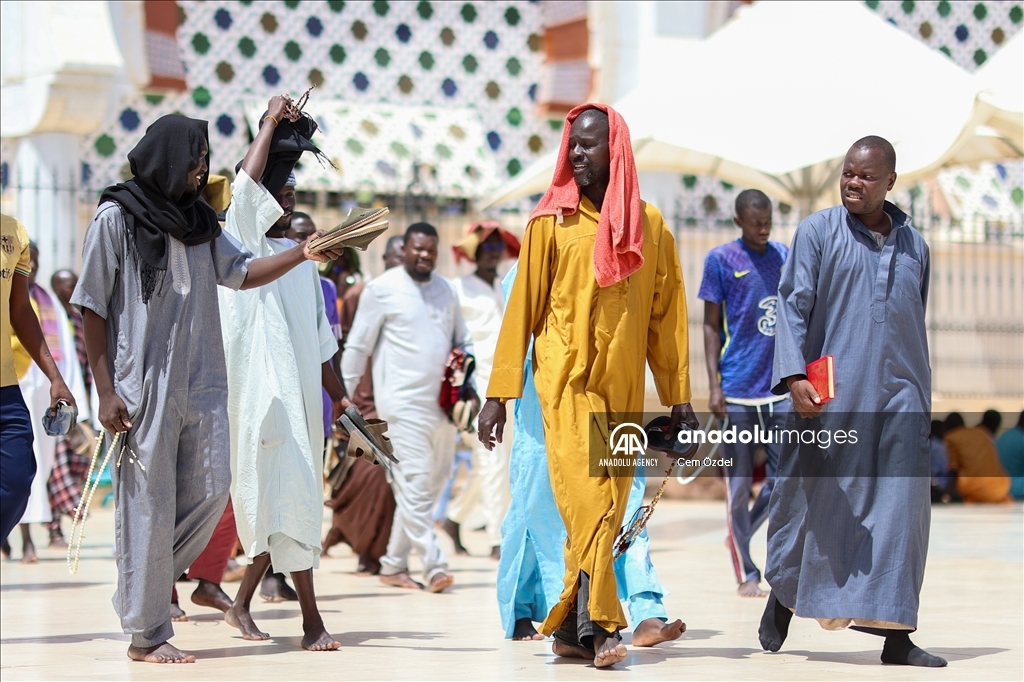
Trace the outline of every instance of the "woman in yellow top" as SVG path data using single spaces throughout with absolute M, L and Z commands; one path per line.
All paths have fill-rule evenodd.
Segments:
M 77 408 L 75 400 L 60 374 L 48 348 L 29 296 L 29 276 L 31 272 L 28 236 L 24 227 L 12 217 L 0 214 L 0 326 L 0 541 L 6 543 L 8 535 L 25 511 L 36 471 L 36 464 L 33 449 L 33 432 L 28 410 L 20 391 L 10 337 L 13 331 L 50 382 L 50 407 L 55 409 L 60 399 Z

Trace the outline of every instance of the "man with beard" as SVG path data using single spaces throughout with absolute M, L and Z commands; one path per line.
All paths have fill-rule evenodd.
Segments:
M 303 616 L 302 648 L 312 651 L 335 650 L 341 645 L 328 634 L 314 599 L 313 569 L 319 566 L 323 492 L 323 386 L 333 404 L 332 421 L 349 405 L 331 362 L 338 345 L 328 320 L 318 271 L 311 262 L 293 270 L 272 284 L 252 292 L 219 291 L 228 381 L 232 479 L 231 494 L 239 540 L 249 563 L 232 606 L 225 614 L 225 622 L 239 629 L 246 640 L 268 640 L 269 636 L 257 628 L 250 614 L 250 601 L 272 562 L 275 571 L 291 573 Z M 296 246 L 287 236 L 295 204 L 295 180 L 292 169 L 303 151 L 320 152 L 310 141 L 316 125 L 286 101 L 274 97 L 232 185 L 232 201 L 226 216 L 225 231 L 258 256 L 286 253 Z
M 511 503 L 502 526 L 501 548 L 496 590 L 500 615 L 507 637 L 515 641 L 543 640 L 531 621 L 543 621 L 553 606 L 558 603 L 562 579 L 565 573 L 564 549 L 567 533 L 556 505 L 547 465 L 547 454 L 542 413 L 533 376 L 531 353 L 527 353 L 522 397 L 514 401 L 514 441 L 510 450 L 509 475 L 511 486 Z M 631 641 L 633 646 L 648 647 L 680 638 L 686 627 L 680 619 L 669 622 L 663 600 L 665 593 L 650 557 L 648 533 L 645 527 L 614 564 L 618 595 L 626 604 L 633 630 Z M 630 518 L 644 504 L 646 478 L 635 476 L 628 499 L 625 518 Z M 509 293 L 519 266 L 515 264 L 502 283 L 503 289 Z
M 85 238 L 82 274 L 71 301 L 83 310 L 86 344 L 99 398 L 100 421 L 107 430 L 119 434 L 118 453 L 111 461 L 114 494 L 118 584 L 113 603 L 125 632 L 133 637 L 127 655 L 134 660 L 156 663 L 191 663 L 196 659 L 168 643 L 173 631 L 168 601 L 174 582 L 204 549 L 227 504 L 230 481 L 228 391 L 216 286 L 251 289 L 273 281 L 306 260 L 325 260 L 335 254 L 312 255 L 304 244 L 267 258 L 253 259 L 234 238 L 221 231 L 215 212 L 200 197 L 208 177 L 208 123 L 173 113 L 156 120 L 128 156 L 134 178 L 106 189 Z
M 411 578 L 408 559 L 413 549 L 420 555 L 427 589 L 436 593 L 449 588 L 454 581 L 438 543 L 432 512 L 450 471 L 455 447 L 456 430 L 437 403 L 448 358 L 454 348 L 472 354 L 474 349 L 452 284 L 434 273 L 438 253 L 437 229 L 426 223 L 415 223 L 406 230 L 402 268 L 396 267 L 369 281 L 364 289 L 342 359 L 343 378 L 350 392 L 356 388 L 372 356 L 373 385 L 378 416 L 388 422 L 388 434 L 399 462 L 393 466 L 392 485 L 397 506 L 386 553 L 381 559 L 380 581 L 386 585 L 409 589 L 421 589 L 425 586 Z
M 686 303 L 676 244 L 658 209 L 642 201 L 628 129 L 620 114 L 604 104 L 583 104 L 567 115 L 553 182 L 530 217 L 520 254 L 519 268 L 505 312 L 485 404 L 479 419 L 480 440 L 489 448 L 502 438 L 507 400 L 522 397 L 525 359 L 532 336 L 535 382 L 543 417 L 551 484 L 566 530 L 564 590 L 539 629 L 543 635 L 555 634 L 554 651 L 557 655 L 590 659 L 598 668 L 614 665 L 627 657 L 618 631 L 627 625 L 619 599 L 613 565 L 613 549 L 626 509 L 633 476 L 590 462 L 591 445 L 605 449 L 615 422 L 643 412 L 645 392 L 645 358 L 650 365 L 662 404 L 671 407 L 673 430 L 682 421 L 698 426 L 690 405 Z
M 785 641 L 792 616 L 815 618 L 826 631 L 849 628 L 884 637 L 882 663 L 942 668 L 947 661 L 913 645 L 908 634 L 916 630 L 930 528 L 930 452 L 931 375 L 925 321 L 930 262 L 929 249 L 904 212 L 884 199 L 896 180 L 896 155 L 891 143 L 873 135 L 856 141 L 845 156 L 840 182 L 842 205 L 811 214 L 797 228 L 780 284 L 772 390 L 777 396 L 790 392 L 793 408 L 784 429 L 829 434 L 827 444 L 817 436 L 810 442 L 783 441 L 776 483 L 770 501 L 766 577 L 771 590 L 758 633 L 764 650 L 777 652 Z M 808 378 L 807 365 L 826 355 L 833 356 L 835 398 L 826 405 Z

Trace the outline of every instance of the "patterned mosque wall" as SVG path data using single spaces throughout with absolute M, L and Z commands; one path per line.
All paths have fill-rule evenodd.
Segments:
M 127 174 L 125 155 L 143 134 L 146 125 L 160 115 L 176 111 L 209 120 L 213 170 L 233 168 L 249 144 L 243 105 L 287 90 L 295 97 L 315 82 L 314 98 L 322 101 L 338 98 L 357 103 L 467 108 L 477 111 L 484 134 L 483 153 L 492 159 L 497 180 L 510 179 L 558 142 L 561 123 L 536 115 L 534 102 L 543 58 L 541 10 L 537 2 L 345 1 L 309 2 L 289 1 L 200 2 L 181 0 L 178 42 L 187 69 L 188 92 L 131 96 L 108 126 L 83 141 L 82 183 L 95 192 Z M 884 19 L 943 53 L 969 72 L 979 67 L 1021 28 L 1024 12 L 1020 1 L 930 2 L 867 0 L 866 5 Z M 938 182 L 959 215 L 1003 218 L 1021 215 L 1023 165 L 1019 162 L 944 171 Z M 679 227 L 729 224 L 738 188 L 709 177 L 679 176 L 674 205 L 663 207 Z M 777 220 L 785 225 L 796 217 L 786 206 L 777 206 Z M 12 158 L 13 146 L 5 139 L 2 150 L 4 162 Z M 926 199 L 915 197 L 915 205 L 930 213 Z M 8 162 L 3 164 L 5 186 L 11 181 Z M 908 205 L 912 197 L 902 196 L 896 200 Z
M 231 169 L 244 154 L 250 139 L 244 116 L 245 103 L 288 91 L 295 98 L 314 83 L 313 100 L 343 99 L 355 103 L 470 108 L 478 112 L 484 133 L 482 142 L 499 178 L 511 178 L 558 139 L 558 131 L 533 113 L 538 77 L 543 57 L 541 15 L 535 2 L 401 2 L 375 1 L 280 2 L 244 1 L 179 2 L 182 17 L 177 36 L 188 74 L 189 92 L 165 96 L 141 94 L 130 99 L 110 126 L 85 141 L 84 155 L 90 186 L 98 187 L 121 178 L 125 155 L 142 135 L 146 124 L 161 115 L 175 111 L 209 120 L 213 170 Z
M 868 0 L 864 3 L 883 19 L 946 55 L 967 71 L 973 72 L 995 54 L 1022 26 L 1024 10 L 1020 1 L 989 1 L 985 2 L 892 0 L 888 1 Z M 940 171 L 937 180 L 954 214 L 962 220 L 998 221 L 1010 224 L 1018 237 L 1022 229 L 1021 211 L 1024 206 L 1024 162 L 1016 160 L 1006 163 L 981 165 L 978 169 L 958 168 Z M 681 176 L 674 207 L 665 207 L 667 215 L 674 209 L 676 227 L 730 225 L 736 195 L 743 189 L 708 176 Z M 914 206 L 918 224 L 924 226 L 931 222 L 934 213 L 926 192 L 919 188 L 895 196 L 894 200 L 903 207 Z M 796 211 L 775 201 L 775 222 L 783 227 L 782 237 L 795 227 Z
M 865 4 L 876 11 L 881 17 L 933 48 L 945 54 L 966 70 L 972 72 L 981 66 L 1021 29 L 1024 18 L 1024 8 L 1020 2 L 978 2 L 962 1 L 916 2 L 912 0 L 888 1 L 868 0 Z M 956 238 L 978 239 L 992 236 L 993 226 L 985 227 L 986 222 L 1003 225 L 1020 238 L 1023 226 L 1021 215 L 1024 208 L 1024 162 L 1017 160 L 1012 162 L 982 164 L 976 169 L 963 167 L 941 170 L 936 179 L 954 215 L 959 217 L 963 226 L 954 228 L 952 236 Z M 917 224 L 927 226 L 932 220 L 933 210 L 927 190 L 920 194 L 915 189 L 913 198 L 908 191 L 895 198 L 901 206 L 919 207 Z

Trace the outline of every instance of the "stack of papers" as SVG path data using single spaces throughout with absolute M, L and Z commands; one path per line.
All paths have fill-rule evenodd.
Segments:
M 380 208 L 371 208 L 353 207 L 344 222 L 309 243 L 310 252 L 317 253 L 330 249 L 335 250 L 346 247 L 351 247 L 364 252 L 372 241 L 390 227 L 387 218 L 389 211 L 388 207 Z

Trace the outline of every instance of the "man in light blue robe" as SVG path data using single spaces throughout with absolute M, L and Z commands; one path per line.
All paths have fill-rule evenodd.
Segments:
M 947 662 L 913 645 L 908 634 L 916 629 L 930 528 L 930 453 L 931 376 L 925 322 L 930 263 L 928 246 L 901 210 L 884 199 L 896 180 L 894 149 L 885 139 L 871 136 L 854 143 L 844 161 L 839 187 L 843 205 L 812 214 L 798 226 L 781 280 L 772 385 L 774 394 L 791 393 L 794 408 L 785 424 L 777 481 L 770 500 L 766 578 L 772 589 L 758 634 L 764 650 L 779 651 L 785 639 L 792 615 L 817 619 L 823 628 L 834 631 L 846 627 L 885 637 L 882 663 L 939 667 Z M 807 364 L 827 355 L 833 356 L 835 398 L 826 404 L 808 378 Z
M 515 401 L 513 443 L 510 458 L 511 505 L 501 528 L 501 548 L 497 584 L 497 594 L 502 622 L 507 637 L 516 640 L 543 639 L 532 624 L 544 620 L 559 599 L 565 574 L 564 549 L 567 533 L 554 500 L 549 474 L 541 409 L 533 379 L 532 348 L 527 351 L 522 399 Z M 645 528 L 626 552 L 614 562 L 619 599 L 627 602 L 631 622 L 634 627 L 632 643 L 637 646 L 649 646 L 676 639 L 686 630 L 680 619 L 669 624 L 662 599 L 665 594 L 649 556 L 649 539 Z M 634 477 L 624 519 L 630 519 L 643 503 L 645 478 L 639 475 Z M 516 275 L 516 264 L 502 282 L 506 300 Z

